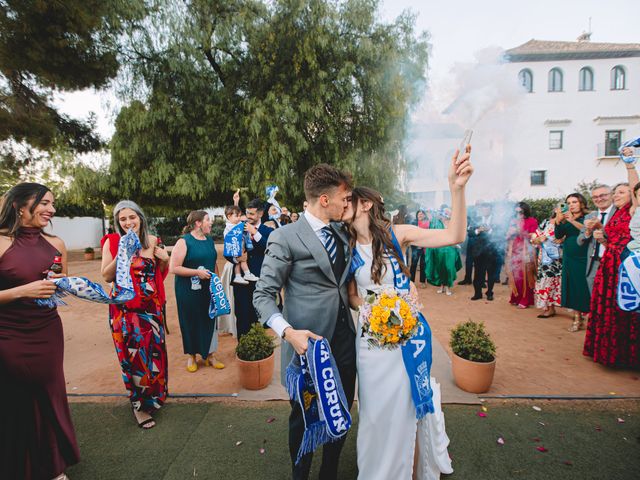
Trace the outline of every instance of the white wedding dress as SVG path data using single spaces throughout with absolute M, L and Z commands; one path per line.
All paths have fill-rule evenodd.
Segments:
M 444 417 L 441 407 L 440 387 L 432 376 L 431 383 L 435 413 L 426 415 L 422 420 L 417 420 L 408 376 L 403 361 L 401 348 L 390 350 L 369 347 L 366 338 L 361 335 L 361 325 L 359 320 L 356 338 L 359 410 L 359 423 L 357 435 L 357 460 L 360 480 L 409 480 L 413 479 L 414 447 L 418 448 L 416 476 L 418 480 L 439 479 L 441 473 L 449 474 L 453 472 L 447 449 L 450 439 L 446 436 Z M 371 245 L 357 244 L 356 248 L 365 263 L 357 272 L 355 276 L 360 296 L 364 296 L 366 290 L 378 291 L 384 286 L 394 287 L 392 267 L 388 264 L 381 285 L 374 284 L 371 278 L 372 254 Z

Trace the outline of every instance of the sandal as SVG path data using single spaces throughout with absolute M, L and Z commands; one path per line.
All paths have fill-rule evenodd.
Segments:
M 578 331 L 584 328 L 584 319 L 580 313 L 575 313 L 573 319 L 571 326 L 568 329 L 568 331 L 573 333 Z
M 136 410 L 134 409 L 133 411 L 134 417 L 139 428 L 143 429 L 144 430 L 148 430 L 156 426 L 155 420 L 148 414 L 149 416 L 150 417 L 141 421 L 139 420 L 137 415 L 136 414 Z

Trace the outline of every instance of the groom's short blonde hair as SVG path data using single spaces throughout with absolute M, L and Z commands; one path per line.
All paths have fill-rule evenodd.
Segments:
M 352 176 L 347 172 L 342 171 L 333 166 L 326 164 L 317 164 L 306 171 L 304 179 L 304 189 L 306 200 L 310 202 L 314 201 L 322 195 L 330 191 L 343 185 L 348 189 L 352 189 Z

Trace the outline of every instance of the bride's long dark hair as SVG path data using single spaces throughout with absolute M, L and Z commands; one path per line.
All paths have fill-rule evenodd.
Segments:
M 372 248 L 373 260 L 371 272 L 371 277 L 374 283 L 380 283 L 382 278 L 386 272 L 387 266 L 384 260 L 391 255 L 397 260 L 404 274 L 409 275 L 408 269 L 403 259 L 398 253 L 394 247 L 391 235 L 391 223 L 385 215 L 384 203 L 382 197 L 379 192 L 367 187 L 357 187 L 352 190 L 352 203 L 354 211 L 353 218 L 349 226 L 350 240 L 351 248 L 355 247 L 357 237 L 357 233 L 353 225 L 358 205 L 363 201 L 368 201 L 372 203 L 372 207 L 368 210 L 369 220 L 369 228 L 372 239 Z

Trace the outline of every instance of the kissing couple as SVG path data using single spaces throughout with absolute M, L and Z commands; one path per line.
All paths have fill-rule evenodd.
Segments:
M 409 246 L 432 248 L 458 244 L 464 241 L 466 229 L 465 187 L 474 170 L 470 162 L 471 148 L 468 144 L 462 156 L 457 150 L 452 159 L 448 177 L 452 202 L 452 214 L 448 228 L 443 230 L 425 230 L 412 225 L 392 225 L 385 215 L 383 199 L 379 193 L 367 187 L 352 187 L 351 175 L 325 163 L 311 167 L 304 175 L 304 189 L 308 207 L 298 221 L 275 230 L 270 236 L 253 302 L 259 318 L 282 338 L 282 374 L 294 354 L 305 355 L 310 340 L 326 339 L 329 343 L 349 410 L 354 400 L 356 375 L 358 379 L 359 423 L 357 435 L 357 461 L 360 480 L 423 480 L 440 478 L 440 473 L 452 473 L 438 384 L 427 376 L 426 382 L 432 390 L 429 413 L 418 415 L 412 383 L 400 349 L 369 348 L 368 337 L 362 333 L 361 319 L 355 325 L 350 310 L 362 307 L 367 292 L 379 292 L 385 289 L 398 289 L 398 278 L 406 280 L 404 287 L 409 290 L 408 271 L 402 252 Z M 289 422 L 289 446 L 292 463 L 292 479 L 308 479 L 312 461 L 312 452 L 298 458 L 305 431 L 305 415 L 299 402 L 293 401 Z M 346 435 L 337 440 L 323 445 L 319 479 L 337 479 L 339 457 Z M 276 298 L 283 287 L 285 292 L 283 313 L 277 307 Z

